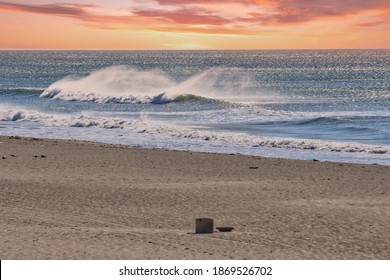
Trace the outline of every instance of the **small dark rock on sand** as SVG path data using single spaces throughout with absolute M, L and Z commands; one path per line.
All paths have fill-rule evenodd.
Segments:
M 42 154 L 43 155 L 37 156 L 39 155 L 33 155 L 34 158 L 40 158 L 38 157 L 43 158 L 47 158 L 47 156 Z

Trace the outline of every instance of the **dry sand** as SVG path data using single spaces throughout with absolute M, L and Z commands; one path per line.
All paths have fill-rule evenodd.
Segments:
M 94 143 L 0 137 L 0 259 L 390 259 L 390 166 L 344 164 L 251 157 L 239 155 L 227 155 L 134 148 Z M 194 234 L 195 218 L 209 217 L 214 219 L 215 226 L 232 226 L 236 229 L 232 233 Z

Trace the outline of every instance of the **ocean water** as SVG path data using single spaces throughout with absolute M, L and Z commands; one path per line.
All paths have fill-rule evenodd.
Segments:
M 390 50 L 301 50 L 297 51 L 0 51 L 0 135 L 13 135 L 62 139 L 75 139 L 149 147 L 223 153 L 235 153 L 286 158 L 390 165 Z

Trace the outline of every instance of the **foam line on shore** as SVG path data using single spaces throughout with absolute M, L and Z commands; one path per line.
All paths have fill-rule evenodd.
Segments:
M 49 114 L 35 111 L 11 109 L 0 115 L 0 121 L 19 122 L 34 122 L 53 127 L 69 127 L 90 128 L 95 127 L 105 129 L 118 129 L 135 133 L 181 138 L 194 139 L 200 141 L 214 141 L 218 143 L 232 143 L 254 148 L 259 147 L 292 149 L 305 150 L 311 150 L 335 152 L 357 153 L 380 154 L 390 154 L 390 148 L 386 146 L 382 146 L 347 142 L 302 139 L 296 138 L 284 138 L 260 136 L 241 133 L 235 133 L 231 132 L 202 130 L 164 122 L 151 120 L 147 118 L 129 119 L 116 118 L 101 116 L 91 116 L 86 113 L 82 113 L 76 116 L 64 114 Z

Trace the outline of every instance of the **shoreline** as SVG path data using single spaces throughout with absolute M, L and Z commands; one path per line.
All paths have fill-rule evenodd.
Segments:
M 214 154 L 225 155 L 240 155 L 248 157 L 261 158 L 266 158 L 287 160 L 327 162 L 332 163 L 366 165 L 373 165 L 390 166 L 390 162 L 383 159 L 378 159 L 370 161 L 359 160 L 359 158 L 349 157 L 345 155 L 350 153 L 337 152 L 332 152 L 336 154 L 340 153 L 340 157 L 336 161 L 334 156 L 324 155 L 321 151 L 315 150 L 312 151 L 302 150 L 309 153 L 307 154 L 303 153 L 298 155 L 293 153 L 289 154 L 279 154 L 275 153 L 271 154 L 267 153 L 261 153 L 255 154 L 242 152 L 235 150 L 214 151 L 210 151 L 210 149 L 192 149 L 194 150 L 175 148 L 176 149 L 165 147 L 143 146 L 139 144 L 127 143 L 113 143 L 109 141 L 98 141 L 86 139 L 82 139 L 82 137 L 75 137 L 71 139 L 67 138 L 46 138 L 38 137 L 35 135 L 25 135 L 21 136 L 17 135 L 0 135 L 0 139 L 3 138 L 16 137 L 34 139 L 39 139 L 51 141 L 61 141 L 80 142 L 100 144 L 111 146 L 116 146 L 132 148 L 139 148 L 148 150 L 153 149 L 169 151 L 187 152 L 196 153 Z M 266 147 L 265 147 L 265 149 L 271 149 Z
M 0 223 L 3 241 L 0 246 L 0 259 L 390 259 L 390 234 L 387 228 L 390 217 L 390 166 L 271 158 L 253 156 L 143 148 L 74 140 L 57 140 L 0 136 L 0 156 L 8 157 L 0 160 L 0 190 L 2 219 Z M 232 226 L 236 229 L 232 233 L 194 234 L 195 218 L 213 217 L 215 226 Z

